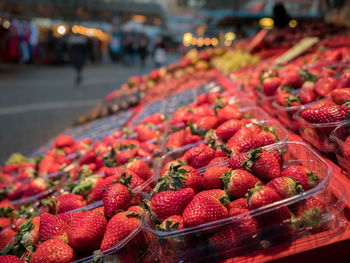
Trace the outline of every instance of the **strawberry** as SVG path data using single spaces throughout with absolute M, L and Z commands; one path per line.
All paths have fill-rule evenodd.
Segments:
M 135 173 L 144 180 L 146 181 L 148 179 L 152 176 L 152 171 L 149 167 L 147 163 L 141 160 L 137 159 L 133 159 L 126 164 L 126 169 L 128 169 L 130 171 Z
M 264 127 L 262 131 L 261 131 L 256 135 L 255 140 L 259 148 L 260 147 L 261 147 L 269 145 L 275 143 L 279 141 L 279 139 L 276 133 L 276 129 L 277 129 L 275 126 L 271 127 L 266 127 L 268 126 Z
M 231 208 L 229 211 L 229 216 L 232 217 L 236 217 L 233 221 L 233 229 L 236 235 L 245 235 L 249 233 L 252 235 L 259 230 L 259 225 L 256 219 L 249 214 L 249 210 L 245 208 Z
M 339 79 L 337 86 L 337 88 L 341 89 L 346 88 L 350 88 L 350 71 L 348 70 L 347 70 L 343 72 Z
M 221 163 L 229 159 L 229 158 L 225 156 L 221 156 L 217 157 L 217 156 L 211 160 L 208 164 L 209 165 L 218 164 L 216 163 Z
M 56 138 L 55 142 L 55 146 L 58 148 L 68 147 L 74 145 L 74 139 L 72 137 L 65 135 L 60 135 Z
M 25 192 L 24 191 L 23 197 L 27 197 L 31 196 L 36 195 L 47 190 L 51 187 L 52 183 L 52 181 L 48 179 L 40 178 L 36 178 L 32 180 L 31 180 Z
M 55 214 L 65 213 L 66 212 L 80 208 L 86 205 L 83 196 L 78 195 L 70 193 L 67 194 L 59 195 L 51 202 L 50 206 L 50 210 Z
M 258 142 L 255 137 L 255 135 L 251 130 L 251 128 L 247 127 L 243 127 L 231 137 L 226 144 L 227 147 L 232 150 L 234 154 L 243 153 L 258 147 Z
M 13 239 L 17 232 L 11 229 L 4 229 L 0 234 L 0 250 L 3 250 L 9 243 L 12 239 Z
M 262 184 L 260 180 L 250 173 L 244 170 L 240 169 L 234 170 L 231 169 L 225 173 L 220 179 L 224 182 L 225 186 L 225 188 L 230 195 L 235 198 L 237 198 L 245 196 L 245 195 L 249 189 L 254 187 L 258 182 Z
M 128 149 L 120 152 L 119 153 L 116 158 L 116 162 L 119 164 L 125 164 L 131 160 L 132 158 L 136 157 L 138 153 L 138 149 Z
M 248 158 L 248 154 L 236 154 L 238 155 L 233 155 L 229 160 L 229 167 L 235 170 L 236 169 L 242 169 L 243 166 L 242 165 L 244 161 Z
M 293 69 L 294 70 L 289 70 L 287 71 L 285 76 L 283 76 L 281 84 L 282 86 L 286 86 L 289 85 L 295 88 L 299 88 L 303 83 L 299 72 Z
M 278 193 L 273 189 L 269 187 L 265 186 L 261 186 L 259 182 L 254 188 L 248 190 L 248 206 L 249 210 L 253 210 L 273 203 L 282 200 Z M 281 207 L 258 217 L 260 223 L 267 225 L 281 222 L 287 219 L 290 219 L 291 215 L 290 210 L 286 207 Z
M 101 251 L 104 251 L 108 249 L 113 247 L 122 241 L 128 236 L 136 229 L 140 226 L 141 222 L 138 214 L 128 211 L 130 212 L 120 212 L 115 215 L 111 219 L 108 223 L 101 245 Z
M 271 77 L 264 79 L 262 85 L 263 91 L 266 96 L 270 96 L 274 95 L 274 94 L 277 89 L 281 84 L 281 79 L 277 77 Z
M 228 167 L 220 166 L 216 167 L 211 167 L 206 170 L 203 176 L 203 187 L 206 189 L 216 189 L 223 188 L 224 186 L 224 184 L 220 178 L 222 176 L 228 171 L 230 170 Z
M 0 219 L 0 231 L 4 230 L 5 229 L 11 225 L 12 223 L 10 219 L 8 218 L 3 217 L 1 218 Z
M 337 87 L 337 79 L 336 79 L 332 77 L 326 77 L 324 78 L 320 78 L 316 81 L 314 86 L 314 90 L 319 96 L 324 97 Z
M 296 195 L 303 192 L 303 190 L 302 186 L 293 179 L 289 177 L 281 176 L 270 181 L 266 186 L 267 186 L 275 190 L 281 197 L 283 199 Z
M 75 257 L 75 253 L 73 249 L 67 244 L 63 241 L 58 239 L 50 239 L 40 244 L 30 259 L 30 263 L 44 263 L 42 262 L 51 263 L 68 263 L 74 261 Z
M 158 113 L 155 113 L 143 119 L 142 124 L 149 123 L 157 125 L 158 124 L 162 123 L 164 119 L 164 116 L 162 114 Z
M 346 88 L 340 88 L 333 90 L 330 94 L 333 101 L 335 103 L 339 105 L 343 105 L 347 100 L 350 100 L 350 87 Z
M 197 122 L 196 120 L 196 125 L 202 127 L 204 129 L 216 129 L 219 123 L 218 122 L 218 118 L 214 116 L 207 116 L 200 118 Z
M 170 216 L 175 215 L 181 215 L 188 204 L 192 200 L 194 196 L 194 192 L 192 188 L 186 188 L 181 190 L 175 191 L 164 191 L 157 194 L 153 197 L 150 203 L 150 208 L 152 212 L 159 220 L 163 220 Z
M 319 179 L 318 177 L 313 175 L 313 172 L 309 169 L 303 166 L 299 166 L 295 165 L 296 166 L 291 166 L 284 170 L 281 175 L 285 177 L 289 177 L 293 179 L 301 185 L 304 191 L 306 191 L 312 188 L 318 184 Z
M 212 189 L 208 190 L 202 191 L 196 195 L 198 198 L 203 196 L 210 197 L 216 197 L 214 198 L 219 199 L 226 202 L 228 199 L 227 193 L 224 190 L 220 189 Z
M 113 167 L 106 167 L 106 169 L 104 171 L 104 176 L 105 178 L 116 175 L 121 175 L 123 172 L 125 168 L 122 164 L 121 166 Z
M 279 162 L 280 161 L 276 159 L 275 155 L 269 152 L 265 151 L 259 151 L 261 150 L 256 151 L 252 150 L 249 154 L 248 158 L 253 161 L 253 163 L 251 167 L 251 169 L 256 176 L 261 179 L 266 180 L 270 180 L 275 178 L 281 176 L 281 167 Z M 248 167 L 250 166 L 250 162 L 248 161 L 244 164 L 247 168 Z
M 26 237 L 25 245 L 27 246 L 27 245 L 31 246 L 39 243 L 40 239 L 40 216 L 37 216 L 32 218 L 31 223 L 34 225 L 32 229 L 29 231 L 27 236 Z
M 130 190 L 127 186 L 121 183 L 113 183 L 113 184 L 109 186 L 106 190 L 103 195 L 104 213 L 105 216 L 110 218 L 114 216 L 117 212 L 119 210 L 126 210 L 129 205 L 131 199 L 131 195 Z M 130 177 L 125 181 L 129 180 L 130 181 L 125 183 L 130 183 L 131 178 Z
M 219 231 L 209 238 L 210 245 L 212 246 L 214 250 L 218 253 L 223 251 L 225 254 L 225 251 L 230 250 L 236 246 L 238 242 L 237 234 L 235 233 L 231 227 L 226 227 L 226 228 Z
M 42 213 L 40 216 L 39 238 L 41 240 L 47 240 L 55 237 L 64 240 L 66 239 L 66 233 L 68 225 L 68 224 L 56 216 L 48 213 Z
M 192 200 L 187 206 L 183 212 L 184 226 L 187 227 L 191 227 L 196 226 L 225 218 L 228 216 L 228 210 L 223 206 L 219 200 L 212 196 L 195 196 Z
M 195 168 L 198 168 L 206 166 L 214 157 L 215 155 L 215 150 L 209 147 L 204 144 L 201 144 L 198 146 L 190 149 L 185 152 L 184 157 L 185 161 L 191 166 Z
M 169 150 L 171 150 L 182 147 L 183 146 L 186 144 L 186 132 L 185 130 L 182 130 L 175 132 L 171 134 L 170 135 L 168 139 L 166 144 L 166 148 Z
M 248 199 L 245 197 L 241 197 L 243 198 L 239 198 L 233 201 L 226 205 L 226 207 L 229 211 L 234 208 L 247 209 L 248 209 Z
M 3 255 L 5 256 L 0 256 L 0 263 L 23 263 L 23 261 L 17 257 L 13 255 Z
M 233 104 L 229 104 L 221 109 L 217 112 L 217 117 L 220 124 L 232 119 L 238 119 L 238 120 L 242 119 L 242 114 L 237 106 Z
M 302 104 L 307 104 L 313 102 L 317 99 L 317 95 L 316 94 L 313 90 L 314 89 L 301 89 L 301 91 L 299 93 L 299 97 Z
M 150 128 L 145 125 L 139 125 L 137 131 L 137 139 L 141 142 L 145 142 L 153 139 L 158 136 L 158 131 L 154 130 Z
M 171 216 L 162 221 L 162 222 L 158 227 L 157 225 L 157 230 L 165 232 L 169 232 L 182 229 L 184 228 L 183 217 L 179 215 L 174 215 L 172 216 Z
M 68 224 L 70 223 L 72 219 L 80 213 L 81 212 L 73 212 L 69 213 L 65 213 L 57 215 L 57 219 L 58 218 Z
M 74 249 L 75 251 L 84 252 L 91 252 L 99 248 L 104 235 L 107 224 L 106 218 L 98 213 L 91 211 L 82 212 L 72 218 L 72 219 L 67 230 L 67 235 L 69 243 Z
M 284 107 L 289 107 L 302 105 L 300 103 L 300 99 L 296 96 L 292 94 L 286 93 L 279 93 L 277 96 L 277 100 L 280 105 Z
M 206 94 L 203 94 L 199 95 L 196 99 L 196 105 L 199 105 L 204 104 L 208 102 L 208 96 Z
M 240 120 L 232 119 L 223 123 L 217 128 L 215 132 L 218 138 L 224 141 L 226 141 L 232 137 L 240 128 L 244 126 L 243 122 Z

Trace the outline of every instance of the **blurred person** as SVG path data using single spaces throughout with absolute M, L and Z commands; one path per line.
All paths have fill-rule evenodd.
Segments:
M 138 48 L 138 52 L 140 61 L 140 65 L 143 69 L 145 66 L 145 61 L 148 55 L 148 49 L 147 51 L 148 42 L 146 38 L 144 37 L 143 37 L 140 42 L 140 44 Z
M 273 14 L 274 26 L 281 28 L 288 26 L 289 22 L 290 22 L 291 18 L 287 12 L 283 4 L 281 3 L 276 3 L 273 9 Z
M 154 58 L 155 66 L 158 68 L 162 66 L 165 62 L 166 58 L 166 55 L 165 46 L 162 39 L 159 39 L 156 45 L 154 53 Z
M 38 50 L 39 37 L 40 33 L 38 28 L 34 23 L 30 23 L 30 30 L 29 43 L 30 61 L 28 62 L 32 63 L 35 57 L 36 59 L 38 52 L 37 48 Z
M 68 38 L 68 47 L 70 51 L 69 53 L 70 53 L 71 62 L 76 71 L 76 85 L 77 83 L 78 87 L 82 80 L 82 71 L 85 64 L 86 59 L 87 55 L 87 40 L 85 36 L 78 34 L 71 34 Z
M 112 35 L 111 40 L 109 44 L 109 55 L 113 63 L 115 63 L 119 61 L 121 57 L 122 49 L 121 38 L 121 34 L 118 32 L 114 32 Z
M 133 44 L 131 36 L 126 36 L 124 43 L 123 52 L 124 50 L 124 61 L 125 65 L 130 66 L 133 64 L 133 54 L 134 52 L 133 48 Z

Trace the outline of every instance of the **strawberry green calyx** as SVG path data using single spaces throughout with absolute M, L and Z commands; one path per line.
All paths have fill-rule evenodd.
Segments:
M 266 126 L 265 126 L 261 129 L 263 129 L 263 131 L 269 132 L 273 134 L 276 140 L 276 142 L 279 142 L 279 138 L 277 134 L 276 135 L 277 127 L 275 126 L 270 126 L 272 127 Z
M 300 98 L 296 96 L 288 96 L 290 97 L 286 97 L 285 100 L 289 108 L 290 107 L 291 107 L 294 102 L 301 103 Z
M 252 169 L 251 169 L 253 165 L 255 160 L 256 160 L 260 157 L 262 150 L 262 148 L 257 148 L 250 151 L 249 152 L 247 158 L 242 162 L 241 167 L 246 170 L 250 172 L 251 173 L 253 173 Z
M 116 183 L 117 182 L 126 186 L 131 190 L 132 187 L 131 186 L 132 175 L 130 175 L 127 177 L 126 178 L 126 173 L 122 173 L 119 180 L 115 180 L 117 181 L 112 183 Z
M 14 215 L 14 209 L 12 207 L 8 206 L 6 207 L 1 207 L 0 210 L 0 216 L 1 218 L 4 217 L 13 219 Z
M 315 226 L 319 225 L 322 221 L 323 217 L 322 215 L 322 211 L 318 208 L 313 208 L 310 210 L 306 210 L 304 211 L 302 216 L 300 217 L 296 217 L 293 215 L 291 219 L 291 223 L 296 227 L 299 228 Z
M 179 229 L 180 222 L 175 222 L 174 224 L 173 220 L 166 220 L 165 225 L 164 227 L 160 225 L 157 225 L 156 228 L 158 231 L 166 232 L 170 232 L 175 231 Z
M 225 189 L 227 189 L 227 185 L 229 184 L 232 172 L 232 169 L 230 169 L 222 175 L 219 179 L 222 180 L 225 186 Z
M 81 182 L 78 184 L 69 184 L 68 186 L 70 190 L 70 192 L 74 194 L 83 195 L 93 188 L 95 186 L 94 179 L 96 179 L 100 177 L 99 175 L 92 175 L 85 178 L 82 178 Z
M 91 170 L 90 169 L 88 165 L 83 165 L 80 171 L 79 172 L 79 179 L 84 179 L 82 178 L 87 177 L 93 175 L 93 171 Z
M 116 160 L 117 154 L 116 150 L 113 148 L 111 148 L 106 154 L 102 156 L 102 160 L 105 166 L 109 168 L 117 166 Z
M 218 111 L 218 110 L 222 109 L 224 105 L 224 101 L 225 102 L 223 98 L 219 97 L 215 99 L 214 102 L 214 111 L 216 115 Z
M 32 205 L 29 203 L 25 204 L 22 204 L 15 213 L 17 219 L 18 218 L 25 218 L 26 220 L 32 218 L 36 212 Z
M 129 217 L 130 216 L 131 217 L 135 217 L 140 218 L 141 216 L 141 215 L 135 212 L 131 211 L 127 211 L 125 215 Z
M 291 93 L 293 89 L 291 85 L 289 84 L 285 84 L 287 85 L 283 85 L 279 87 L 279 90 L 285 91 L 287 93 Z
M 310 187 L 312 187 L 316 186 L 319 180 L 319 177 L 318 176 L 314 176 L 313 173 L 314 172 L 309 172 L 311 173 L 307 173 L 307 175 L 309 179 L 309 183 Z
M 350 108 L 350 99 L 347 99 L 347 101 L 346 99 L 342 105 L 346 107 Z
M 251 198 L 255 192 L 259 191 L 265 187 L 263 184 L 262 186 L 260 182 L 259 182 L 257 183 L 256 183 L 254 188 L 249 189 L 246 195 L 246 196 L 248 199 L 248 207 L 250 206 L 251 202 Z
M 189 123 L 187 126 L 190 128 L 192 135 L 197 135 L 201 137 L 203 140 L 205 136 L 209 130 L 204 129 L 200 126 L 196 127 L 193 123 Z
M 316 82 L 318 78 L 317 76 L 306 70 L 302 70 L 298 69 L 296 70 L 298 71 L 302 81 L 304 82 L 308 81 L 312 82 Z
M 175 164 L 171 164 L 168 170 L 165 174 L 165 175 L 158 179 L 158 181 L 156 185 L 153 190 L 153 191 L 158 193 L 164 191 L 175 190 L 179 190 L 185 187 L 183 183 L 186 179 L 185 175 L 190 171 L 188 171 L 184 169 L 180 169 L 183 164 L 181 161 L 181 163 Z
M 217 198 L 219 202 L 225 206 L 226 205 L 230 203 L 231 202 L 229 198 L 227 196 L 223 196 L 219 198 Z

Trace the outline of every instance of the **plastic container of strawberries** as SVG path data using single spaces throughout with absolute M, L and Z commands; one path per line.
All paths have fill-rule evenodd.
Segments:
M 156 230 L 155 224 L 151 219 L 149 213 L 144 213 L 142 222 L 145 231 L 149 237 L 150 245 L 164 262 L 215 262 L 240 255 L 242 255 L 276 245 L 286 243 L 296 239 L 311 235 L 341 226 L 343 222 L 341 214 L 345 205 L 346 195 L 346 188 L 340 184 L 333 188 L 330 184 L 331 180 L 337 180 L 331 176 L 333 168 L 316 152 L 303 142 L 281 142 L 276 144 L 264 147 L 265 150 L 278 150 L 284 152 L 284 159 L 283 168 L 293 165 L 301 165 L 309 168 L 313 173 L 319 177 L 320 181 L 315 187 L 301 194 L 296 195 L 251 211 L 249 213 L 253 218 L 264 216 L 268 216 L 282 208 L 287 207 L 292 210 L 297 207 L 308 198 L 314 198 L 322 201 L 325 205 L 321 212 L 321 221 L 316 225 L 297 227 L 292 225 L 292 220 L 287 220 L 269 225 L 261 226 L 260 224 L 258 231 L 247 232 L 236 237 L 233 243 L 231 238 L 226 240 L 222 240 L 223 244 L 233 244 L 228 247 L 213 247 L 210 242 L 210 238 L 216 233 L 234 224 L 243 216 L 248 215 L 248 212 L 244 213 L 235 216 L 193 227 L 169 232 L 164 232 Z M 227 161 L 217 166 L 228 166 Z M 151 194 L 146 198 L 150 200 Z M 200 173 L 205 173 L 203 169 Z
M 257 102 L 260 107 L 270 115 L 273 117 L 276 116 L 276 111 L 273 105 L 273 103 L 276 99 L 276 96 L 267 96 L 261 92 L 257 92 Z
M 339 126 L 347 123 L 350 121 L 346 120 L 337 122 L 325 123 L 311 123 L 302 118 L 301 114 L 305 107 L 294 114 L 293 118 L 298 122 L 298 126 L 301 137 L 318 149 L 319 151 L 327 153 L 335 153 L 337 148 L 337 142 L 333 141 L 330 137 L 331 134 L 334 129 Z
M 345 171 L 347 171 L 349 176 L 350 168 L 350 145 L 345 143 L 346 138 L 350 135 L 350 121 L 348 121 L 344 123 L 335 128 L 332 132 L 330 136 L 331 139 L 338 144 L 339 148 L 336 153 L 338 159 L 338 163 L 343 167 Z

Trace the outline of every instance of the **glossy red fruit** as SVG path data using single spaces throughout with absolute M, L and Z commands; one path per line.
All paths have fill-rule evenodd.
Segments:
M 241 197 L 243 198 L 239 198 L 233 201 L 226 205 L 226 207 L 229 211 L 234 208 L 248 209 L 248 199 L 245 197 Z
M 179 215 L 174 215 L 172 216 L 171 216 L 162 221 L 162 223 L 156 228 L 159 230 L 165 232 L 169 232 L 177 230 L 183 229 L 184 227 L 183 217 Z
M 318 184 L 319 180 L 318 176 L 315 176 L 312 171 L 308 168 L 303 166 L 299 166 L 295 165 L 297 166 L 291 166 L 284 170 L 281 175 L 285 177 L 289 177 L 293 179 L 297 182 L 300 183 L 304 191 L 306 191 L 314 187 Z
M 281 85 L 281 79 L 278 77 L 271 77 L 264 79 L 262 85 L 263 91 L 266 96 L 272 96 L 280 85 Z
M 104 193 L 103 195 L 104 213 L 105 216 L 110 218 L 114 216 L 118 211 L 127 209 L 130 203 L 131 199 L 130 189 L 125 185 L 120 183 L 115 183 L 111 185 L 110 185 Z
M 301 91 L 299 93 L 300 100 L 302 104 L 307 104 L 313 102 L 317 99 L 317 94 L 312 90 L 314 89 L 301 89 Z
M 330 94 L 333 101 L 335 103 L 339 105 L 342 105 L 346 102 L 344 101 L 350 100 L 350 87 L 346 88 L 340 88 L 333 90 Z
M 240 128 L 244 126 L 244 123 L 240 120 L 232 119 L 223 123 L 217 128 L 215 132 L 219 139 L 226 141 L 232 137 Z
M 143 161 L 138 159 L 134 159 L 136 160 L 133 160 L 128 163 L 127 162 L 126 168 L 130 171 L 134 172 L 144 180 L 146 181 L 147 180 L 152 176 L 152 171 L 151 169 L 146 162 Z
M 307 121 L 311 123 L 328 123 L 342 121 L 345 119 L 350 109 L 344 106 L 333 104 L 329 104 L 319 108 L 307 108 L 301 113 L 301 117 L 305 119 Z
M 202 127 L 202 128 L 207 130 L 210 129 L 216 129 L 219 123 L 218 120 L 218 118 L 214 116 L 207 116 L 203 117 L 197 121 L 196 120 L 196 125 Z
M 223 123 L 229 120 L 234 119 L 238 119 L 238 120 L 242 119 L 242 114 L 237 106 L 232 104 L 229 104 L 221 109 L 217 112 L 217 116 L 219 123 Z
M 68 224 L 64 221 L 56 216 L 48 213 L 42 213 L 40 216 L 39 237 L 40 240 L 47 240 L 55 237 L 64 240 L 66 239 L 66 233 L 68 226 Z
M 30 259 L 30 263 L 44 263 L 42 262 L 49 263 L 68 263 L 74 261 L 75 257 L 75 253 L 73 249 L 67 244 L 63 241 L 58 239 L 50 239 L 40 244 Z
M 255 218 L 251 216 L 248 209 L 246 208 L 231 208 L 229 211 L 229 215 L 230 217 L 234 217 L 233 221 L 233 225 L 232 227 L 234 231 L 237 235 L 246 235 L 250 233 L 250 235 L 252 235 L 259 231 L 259 226 L 258 222 Z
M 211 167 L 206 170 L 203 176 L 203 187 L 206 189 L 219 189 L 224 187 L 224 184 L 222 180 L 220 180 L 220 177 L 223 176 L 226 172 L 230 170 L 228 167 L 223 166 L 219 166 L 217 167 Z
M 350 71 L 348 70 L 347 70 L 343 72 L 339 79 L 338 83 L 337 88 L 341 89 L 344 88 L 350 88 Z
M 181 190 L 175 191 L 164 191 L 159 193 L 153 197 L 150 203 L 150 208 L 152 212 L 159 220 L 163 220 L 170 216 L 175 215 L 181 215 L 188 204 L 192 200 L 194 196 L 194 192 L 192 188 L 186 188 Z
M 66 212 L 80 208 L 86 205 L 83 196 L 70 193 L 66 194 L 65 194 L 57 196 L 53 201 L 51 208 L 53 211 L 53 213 L 58 214 Z
M 184 157 L 184 158 L 188 164 L 195 168 L 198 168 L 206 166 L 214 157 L 215 155 L 215 150 L 209 147 L 204 144 L 200 144 L 199 146 L 192 148 L 185 152 Z
M 208 164 L 209 165 L 218 164 L 216 163 L 221 163 L 229 159 L 229 158 L 225 156 L 226 157 L 222 156 L 219 156 L 221 157 L 216 157 L 211 160 Z
M 147 123 L 158 124 L 162 123 L 163 119 L 164 121 L 164 117 L 163 115 L 159 113 L 154 113 L 156 114 L 153 114 L 149 116 L 142 120 L 144 121 L 140 122 L 144 124 Z
M 17 232 L 11 229 L 4 229 L 0 234 L 0 250 L 3 250 L 9 243 L 14 237 L 17 233 Z
M 232 250 L 238 243 L 239 238 L 238 237 L 234 230 L 230 227 L 226 227 L 225 229 L 219 231 L 209 238 L 209 241 L 211 245 L 217 253 L 221 252 L 225 253 L 225 251 Z
M 303 192 L 303 190 L 302 186 L 293 179 L 289 177 L 281 176 L 270 181 L 266 186 L 267 186 L 275 190 L 281 197 L 283 199 L 296 195 Z
M 0 263 L 23 263 L 23 261 L 17 257 L 13 255 L 3 255 L 5 256 L 0 256 Z
M 246 152 L 256 148 L 260 145 L 257 144 L 259 143 L 256 139 L 255 135 L 249 127 L 243 127 L 231 137 L 226 144 L 227 147 L 231 149 L 234 154 L 237 154 Z
M 72 137 L 65 135 L 60 135 L 56 138 L 55 143 L 56 147 L 59 148 L 68 147 L 74 145 L 74 139 Z
M 324 97 L 337 87 L 337 83 L 338 83 L 337 79 L 336 79 L 332 77 L 326 77 L 324 78 L 320 78 L 316 81 L 314 86 L 314 90 L 318 96 Z
M 255 175 L 259 178 L 265 180 L 271 180 L 280 176 L 281 176 L 281 167 L 279 162 L 280 161 L 276 159 L 275 155 L 269 152 L 265 151 L 257 151 L 253 152 L 249 152 L 253 155 L 251 159 L 253 164 L 250 167 L 254 174 Z M 248 166 L 252 163 L 248 162 L 246 163 Z

